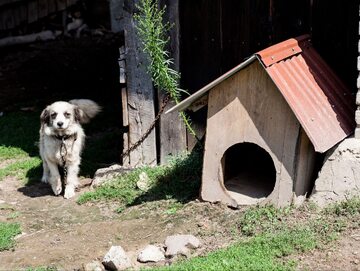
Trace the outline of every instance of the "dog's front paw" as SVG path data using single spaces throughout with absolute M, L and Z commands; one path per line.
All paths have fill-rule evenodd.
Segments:
M 51 185 L 53 191 L 56 196 L 60 195 L 60 194 L 62 191 L 61 181 L 59 186 L 58 184 L 56 185 Z
M 53 191 L 56 196 L 60 194 L 62 191 L 62 183 L 60 177 L 60 176 L 58 177 L 52 177 L 49 181 L 51 185 L 51 187 Z
M 71 185 L 67 185 L 65 189 L 64 198 L 67 199 L 68 199 L 74 196 L 75 194 L 75 187 Z

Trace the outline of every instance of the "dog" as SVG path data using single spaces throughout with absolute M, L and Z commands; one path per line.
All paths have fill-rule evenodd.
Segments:
M 88 122 L 101 111 L 101 107 L 92 100 L 84 99 L 75 99 L 68 102 L 60 101 L 55 102 L 45 108 L 40 115 L 40 131 L 39 150 L 43 165 L 43 175 L 41 181 L 44 183 L 49 183 L 55 195 L 60 195 L 64 188 L 64 198 L 72 198 L 75 194 L 75 190 L 79 183 L 78 178 L 79 168 L 81 160 L 81 153 L 84 146 L 85 134 L 81 125 Z

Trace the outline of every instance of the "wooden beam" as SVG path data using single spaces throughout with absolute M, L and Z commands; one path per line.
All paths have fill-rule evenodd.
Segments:
M 149 62 L 142 49 L 141 43 L 136 30 L 132 12 L 129 12 L 124 20 L 125 32 L 126 63 L 127 81 L 129 128 L 129 144 L 132 145 L 138 141 L 148 129 L 154 120 L 155 116 L 154 99 L 154 91 L 151 78 L 147 71 L 147 69 Z M 146 138 L 135 150 L 130 153 L 130 165 L 134 167 L 142 165 L 157 165 L 156 136 L 155 130 L 152 130 Z
M 187 150 L 187 145 L 186 128 L 178 112 L 174 112 L 169 114 L 163 114 L 160 119 L 159 126 L 159 134 L 160 164 L 166 164 L 170 156 L 176 155 Z M 165 16 L 165 20 L 169 21 L 173 26 L 169 33 L 170 37 L 169 52 L 174 61 L 173 69 L 179 70 L 179 37 L 180 33 L 179 28 L 180 27 L 179 20 L 179 0 L 163 0 L 161 4 L 167 7 Z M 163 99 L 167 95 L 162 92 L 158 93 L 159 108 L 161 108 Z M 166 105 L 165 110 L 169 109 L 175 105 L 175 103 L 171 101 Z
M 123 127 L 126 131 L 123 134 L 123 148 L 125 152 L 129 147 L 129 118 L 128 120 L 129 115 L 128 110 L 128 105 L 127 90 L 124 86 L 121 90 L 122 106 L 122 113 L 123 123 Z M 124 157 L 122 157 L 122 164 L 125 165 L 130 165 L 130 161 L 128 156 Z

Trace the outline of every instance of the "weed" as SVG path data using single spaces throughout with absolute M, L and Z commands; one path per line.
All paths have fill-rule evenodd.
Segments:
M 242 233 L 247 236 L 251 236 L 259 232 L 267 232 L 275 230 L 276 228 L 280 226 L 281 222 L 291 211 L 291 207 L 286 208 L 282 209 L 278 209 L 271 205 L 267 206 L 261 207 L 252 207 L 245 211 L 245 212 L 240 219 L 239 223 L 239 227 Z
M 328 215 L 334 214 L 338 216 L 350 216 L 359 215 L 360 213 L 360 197 L 354 197 L 347 200 L 343 201 L 342 202 L 333 204 L 324 209 L 323 214 Z
M 15 244 L 14 239 L 15 236 L 21 233 L 20 226 L 19 224 L 15 223 L 8 223 L 0 222 L 0 251 L 11 249 L 14 245 Z
M 85 193 L 79 197 L 78 201 L 79 205 L 89 201 L 110 200 L 116 200 L 121 204 L 120 209 L 127 205 L 133 205 L 161 199 L 175 199 L 179 202 L 185 202 L 197 196 L 200 184 L 201 166 L 201 156 L 199 152 L 194 152 L 190 154 L 186 154 L 175 157 L 170 160 L 168 165 L 164 165 L 155 167 L 145 167 L 139 168 L 127 174 L 117 178 L 91 192 Z M 137 188 L 136 184 L 139 179 L 139 175 L 144 172 L 148 176 L 150 189 L 145 192 Z
M 137 28 L 144 47 L 144 51 L 149 55 L 150 60 L 150 64 L 148 68 L 155 86 L 160 90 L 167 92 L 170 97 L 174 100 L 177 105 L 180 101 L 181 91 L 186 92 L 178 88 L 179 79 L 181 75 L 170 67 L 173 65 L 173 60 L 169 56 L 169 52 L 165 50 L 169 40 L 167 33 L 171 26 L 169 23 L 163 23 L 164 19 L 165 8 L 158 10 L 158 1 L 146 0 L 141 0 L 137 6 L 139 13 L 134 16 L 137 22 Z M 179 112 L 182 118 L 186 127 L 190 133 L 196 137 L 196 133 L 191 126 L 191 122 L 188 116 L 183 112 Z

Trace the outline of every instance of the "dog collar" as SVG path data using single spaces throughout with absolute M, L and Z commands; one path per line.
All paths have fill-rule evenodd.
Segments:
M 74 138 L 74 141 L 78 140 L 77 139 L 77 133 L 69 135 L 54 135 L 53 137 L 61 141 L 64 141 L 69 139 Z

